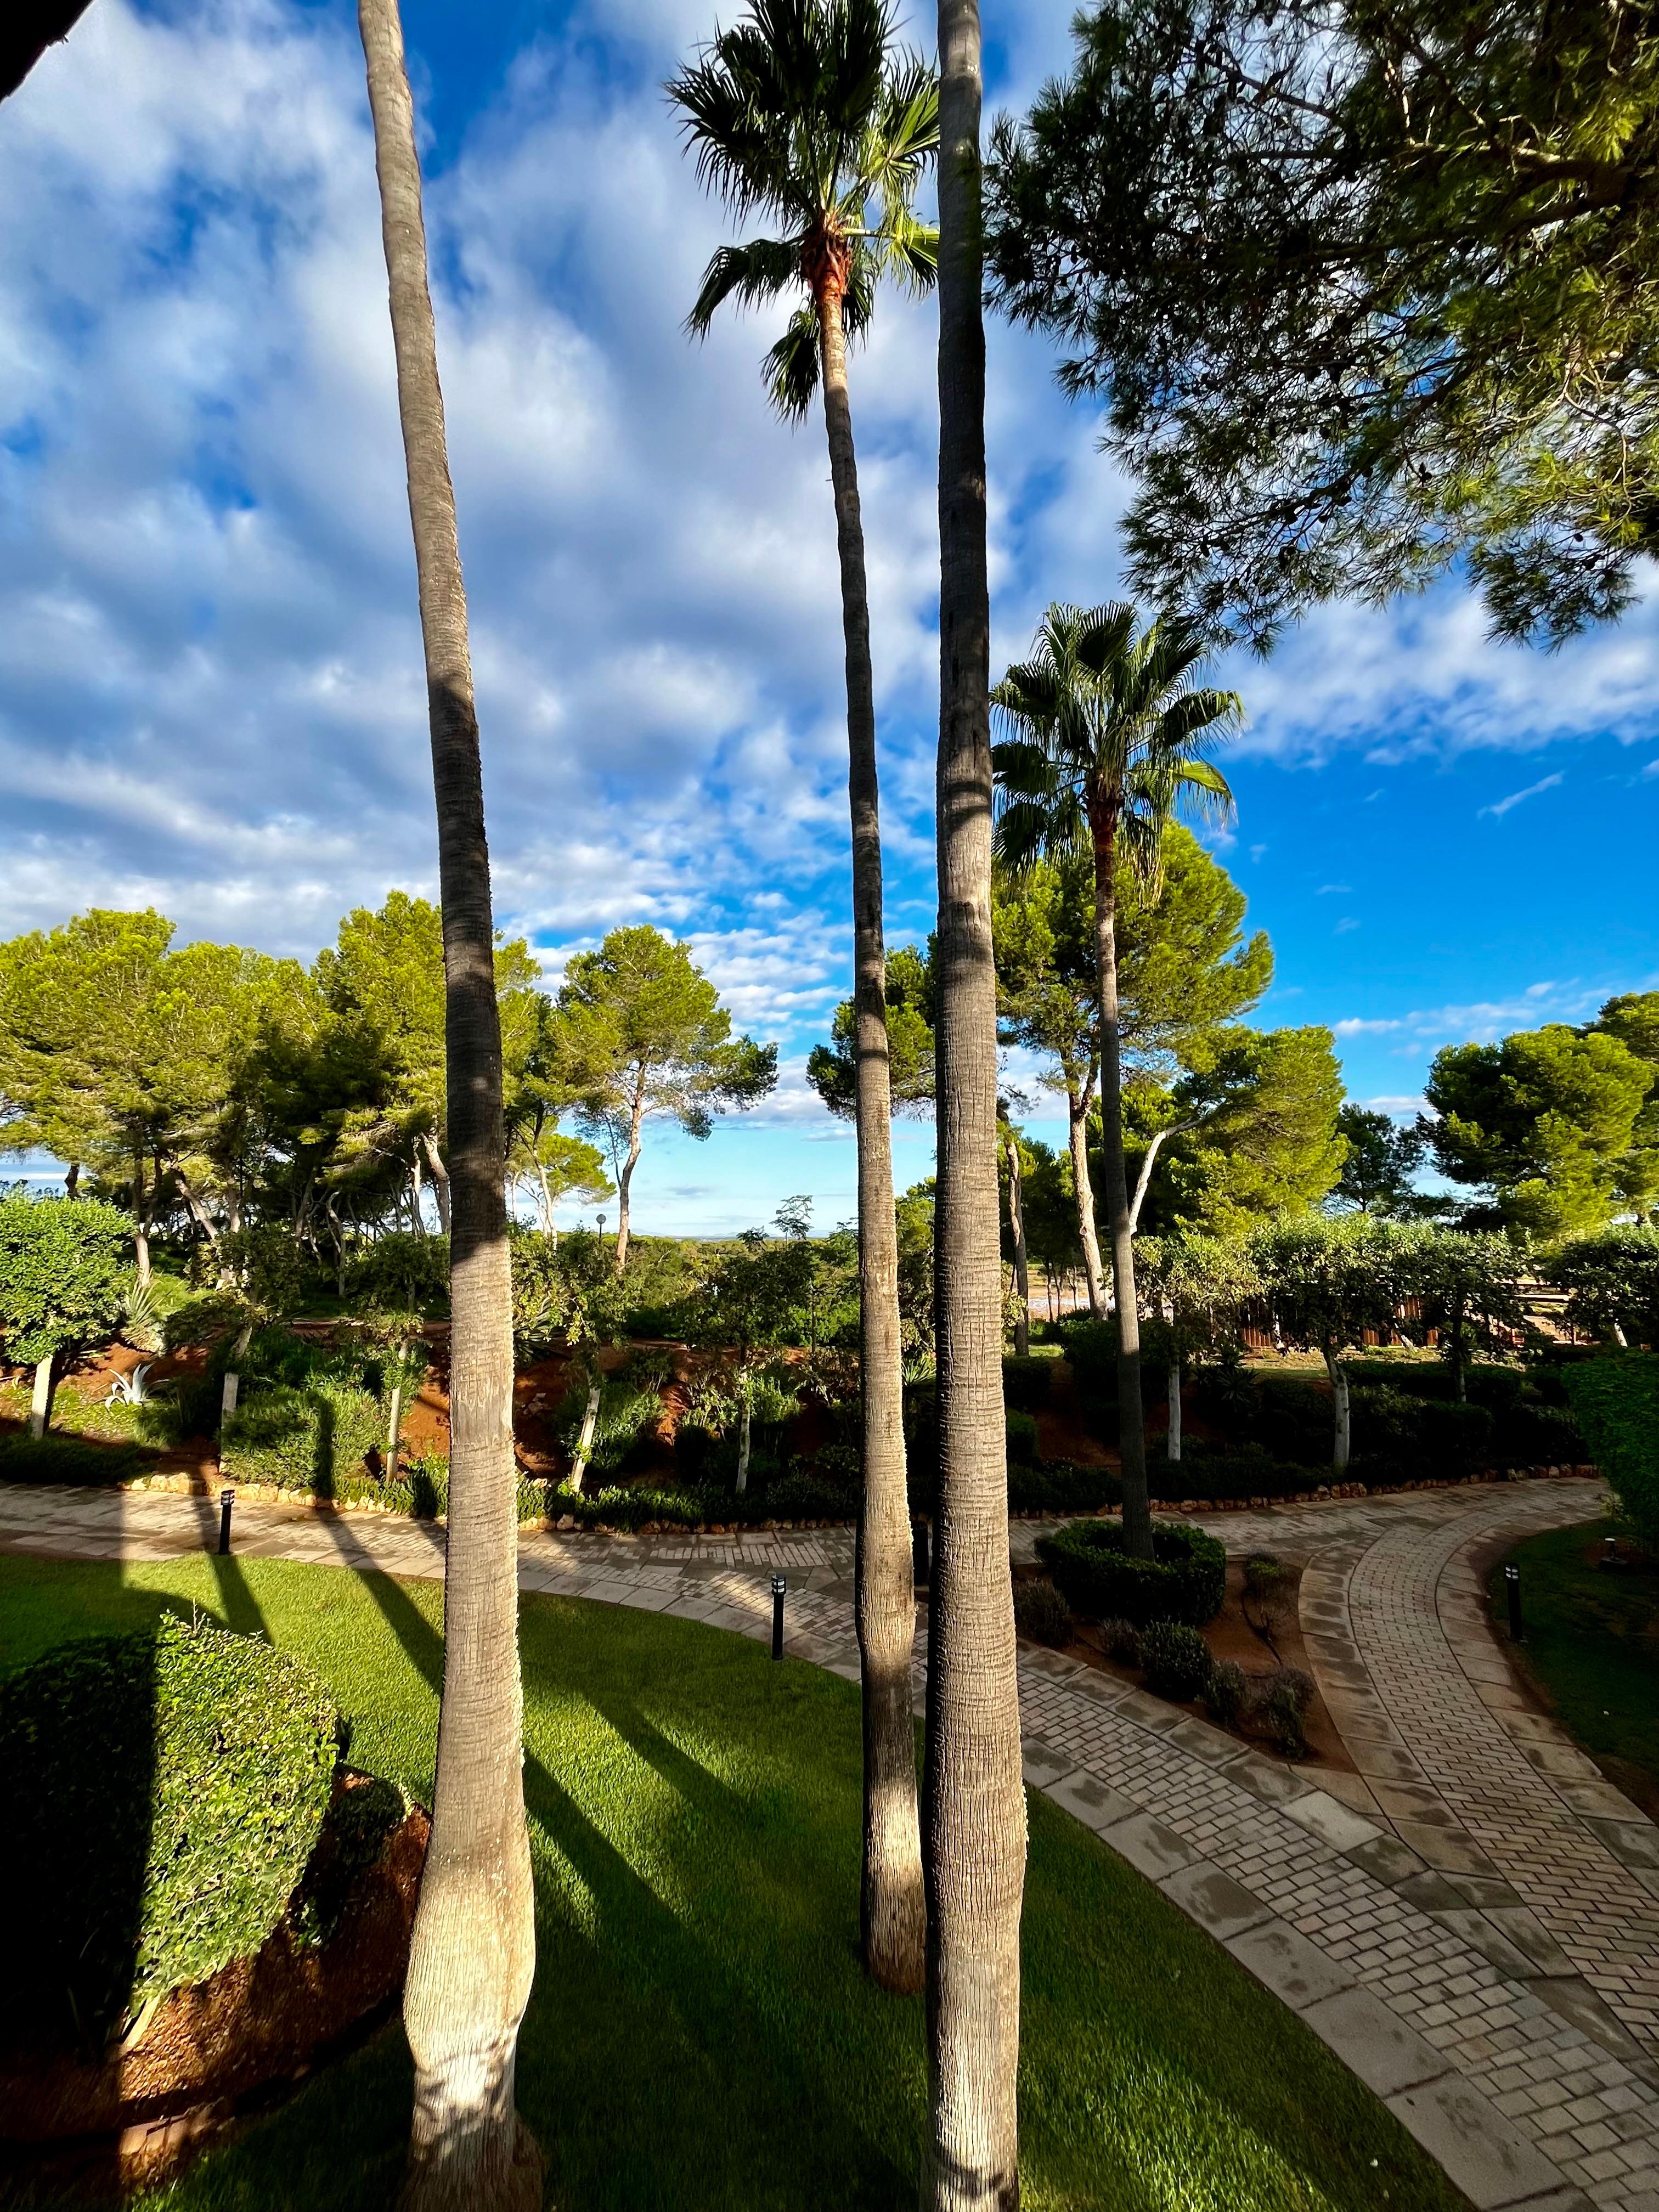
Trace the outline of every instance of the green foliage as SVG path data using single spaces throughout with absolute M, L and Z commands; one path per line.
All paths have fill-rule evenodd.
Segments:
M 131 1481 L 151 1471 L 161 1455 L 136 1443 L 95 1443 L 79 1437 L 50 1433 L 37 1440 L 22 1434 L 0 1438 L 0 1481 L 94 1486 Z
M 313 1373 L 301 1383 L 276 1383 L 260 1389 L 243 1401 L 222 1425 L 222 1463 L 226 1474 L 238 1480 L 263 1482 L 329 1498 L 337 1496 L 341 1478 L 362 1474 L 367 1454 L 384 1442 L 384 1415 L 376 1398 L 361 1387 L 324 1373 Z
M 1219 1610 L 1224 1595 L 1226 1547 L 1194 1526 L 1161 1522 L 1153 1524 L 1153 1559 L 1139 1559 L 1125 1553 L 1121 1522 L 1096 1520 L 1074 1522 L 1054 1536 L 1039 1540 L 1038 1551 L 1073 1611 L 1089 1619 L 1123 1618 L 1139 1626 L 1156 1620 L 1202 1626 Z
M 131 1220 L 114 1206 L 97 1200 L 56 1197 L 32 1198 L 15 1191 L 0 1194 L 0 1340 L 9 1360 L 27 1364 L 108 1340 L 119 1322 L 131 1271 Z
M 1284 1340 L 1292 1346 L 1322 1352 L 1328 1358 L 1361 1342 L 1366 1329 L 1391 1330 L 1402 1297 L 1403 1231 L 1363 1216 L 1334 1220 L 1311 1217 L 1289 1220 L 1261 1232 L 1252 1240 L 1251 1251 Z
M 1659 1352 L 1633 1352 L 1576 1364 L 1565 1370 L 1565 1379 L 1575 1416 L 1603 1474 L 1618 1498 L 1622 1510 L 1644 1545 L 1659 1550 Z
M 1038 1429 L 1036 1415 L 1010 1409 L 1006 1414 L 1006 1456 L 1011 1464 L 1029 1465 L 1036 1458 Z
M 588 1455 L 588 1464 L 601 1474 L 623 1467 L 636 1443 L 654 1427 L 662 1412 L 662 1401 L 656 1387 L 641 1387 L 623 1374 L 605 1378 Z M 585 1378 L 578 1377 L 568 1390 L 554 1416 L 555 1432 L 566 1452 L 574 1454 L 586 1419 L 589 1389 Z
M 1256 1686 L 1250 1705 L 1261 1719 L 1277 1747 L 1288 1758 L 1304 1757 L 1309 1751 L 1303 1722 L 1313 1699 L 1314 1683 L 1304 1671 L 1286 1665 L 1276 1668 Z
M 1237 1238 L 1262 1223 L 1318 1205 L 1335 1186 L 1346 1154 L 1337 1122 L 1344 1091 L 1331 1030 L 1316 1025 L 1266 1031 L 1238 1025 L 1217 1031 L 1192 1056 L 1188 1069 L 1166 1091 L 1144 1085 L 1131 1096 L 1127 1144 L 1140 1157 L 1160 1132 L 1168 1132 L 1155 1159 L 1141 1224 L 1160 1232 L 1199 1231 L 1216 1239 Z
M 1008 1503 L 1011 1512 L 1097 1513 L 1121 1504 L 1121 1485 L 1117 1474 L 1109 1469 L 1051 1460 L 1036 1466 L 1010 1465 L 1007 1476 Z
M 1005 1405 L 1012 1410 L 1033 1414 L 1050 1402 L 1053 1379 L 1057 1363 L 1048 1357 L 1005 1355 L 1002 1363 Z
M 1237 1662 L 1229 1661 L 1214 1663 L 1201 1690 L 1205 1704 L 1217 1724 L 1226 1729 L 1237 1728 L 1243 1717 L 1249 1697 L 1249 1680 L 1244 1668 Z
M 1074 1632 L 1071 1611 L 1063 1596 L 1050 1580 L 1017 1580 L 1013 1586 L 1013 1605 L 1017 1633 L 1052 1648 L 1062 1649 L 1071 1642 Z
M 1600 1231 L 1620 1208 L 1631 1180 L 1643 1181 L 1646 1165 L 1638 1158 L 1637 1126 L 1655 1076 L 1653 1067 L 1611 1034 L 1550 1024 L 1489 1044 L 1448 1047 L 1437 1054 L 1425 1091 L 1434 1113 L 1429 1133 L 1436 1165 L 1449 1179 L 1486 1194 L 1490 1213 L 1505 1228 L 1557 1238 Z
M 886 1033 L 890 1085 L 894 1112 L 924 1113 L 931 1109 L 934 1093 L 934 994 L 932 943 L 924 950 L 905 945 L 886 953 Z M 807 1079 L 832 1113 L 850 1120 L 856 1112 L 855 1015 L 852 999 L 840 1002 L 833 1017 L 830 1044 L 813 1046 L 807 1060 Z
M 447 1310 L 449 1282 L 449 1239 L 407 1231 L 387 1231 L 354 1247 L 346 1270 L 347 1294 L 354 1303 L 391 1310 L 441 1314 Z
M 1200 1696 L 1212 1671 L 1208 1649 L 1196 1627 L 1171 1620 L 1154 1620 L 1145 1628 L 1140 1636 L 1141 1662 L 1146 1671 L 1148 1686 L 1161 1696 L 1182 1703 Z
M 154 1632 L 75 1641 L 0 1680 L 0 1764 L 8 1777 L 9 1815 L 0 1832 L 0 1873 L 8 1897 L 21 1902 L 8 1945 L 8 1973 L 27 2008 L 61 2027 L 65 2001 L 76 2031 L 92 2048 L 150 2001 L 257 1951 L 283 1914 L 321 1829 L 337 1759 L 334 1703 L 312 1675 L 263 1642 L 166 1615 Z
M 1261 1279 L 1248 1250 L 1233 1241 L 1190 1235 L 1158 1238 L 1143 1237 L 1137 1246 L 1137 1286 L 1143 1307 L 1143 1342 L 1184 1363 L 1204 1357 L 1224 1355 L 1237 1347 L 1247 1310 L 1262 1293 Z
M 1550 1255 L 1544 1268 L 1547 1279 L 1568 1292 L 1566 1319 L 1574 1328 L 1601 1341 L 1616 1341 L 1615 1332 L 1621 1332 L 1628 1344 L 1659 1350 L 1659 1229 L 1623 1225 L 1563 1244 Z
M 1332 1194 L 1334 1203 L 1359 1212 L 1401 1219 L 1415 1218 L 1422 1207 L 1414 1181 L 1425 1151 L 1425 1135 L 1415 1126 L 1401 1127 L 1388 1114 L 1347 1102 L 1338 1109 L 1337 1132 L 1347 1146 L 1340 1176 Z
M 1312 9 L 1285 0 L 1105 0 L 1077 17 L 1074 69 L 1043 88 L 1024 126 L 999 129 L 989 166 L 988 268 L 1005 305 L 1073 346 L 1061 377 L 1072 391 L 1108 395 L 1113 436 L 1139 488 L 1126 527 L 1136 581 L 1230 620 L 1260 644 L 1310 602 L 1345 592 L 1377 601 L 1465 559 L 1501 633 L 1559 638 L 1628 603 L 1636 559 L 1651 550 L 1659 415 L 1654 404 L 1656 44 L 1650 20 L 1589 6 L 1499 8 L 1490 0 Z

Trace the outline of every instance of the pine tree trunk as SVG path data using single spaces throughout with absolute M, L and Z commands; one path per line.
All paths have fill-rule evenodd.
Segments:
M 1179 1463 L 1182 1455 L 1182 1364 L 1179 1356 L 1172 1352 L 1170 1363 L 1168 1388 L 1169 1434 L 1167 1457 L 1171 1463 Z
M 891 1097 L 888 1049 L 878 784 L 865 554 L 839 290 L 826 283 L 819 304 L 825 418 L 836 516 L 845 646 L 852 846 L 859 1245 L 862 1487 L 855 1559 L 855 1611 L 861 1663 L 864 1775 L 861 1928 L 865 1967 L 881 1987 L 908 1993 L 922 1988 L 925 1969 L 925 1923 L 912 1697 L 915 1590 L 903 1428 L 902 1339 L 897 1285 L 897 1243 L 890 1148 Z
M 1137 1293 L 1123 1139 L 1121 1049 L 1115 933 L 1115 809 L 1091 809 L 1091 825 L 1094 845 L 1098 977 L 1101 1012 L 1101 1092 L 1107 1211 L 1110 1237 L 1114 1297 L 1118 1329 L 1119 1436 L 1125 1550 L 1132 1556 L 1150 1559 L 1153 1556 L 1146 1468 Z
M 1080 1096 L 1068 1092 L 1068 1142 L 1073 1176 L 1074 1197 L 1078 1214 L 1079 1243 L 1083 1258 L 1090 1310 L 1093 1318 L 1101 1319 L 1104 1312 L 1103 1275 L 1096 1223 L 1093 1191 L 1087 1155 L 1087 1092 Z
M 135 1154 L 134 1204 L 136 1276 L 140 1285 L 148 1285 L 151 1279 L 151 1262 L 149 1237 L 149 1201 L 145 1186 L 143 1152 L 141 1147 Z
M 1327 1346 L 1322 1352 L 1333 1391 L 1334 1417 L 1333 1463 L 1334 1470 L 1339 1476 L 1346 1470 L 1351 1451 L 1351 1404 L 1348 1380 L 1337 1352 Z
M 929 2093 L 921 2197 L 924 2212 L 1012 2212 L 1018 2199 L 1016 2087 L 1019 2035 L 1019 1930 L 1025 1836 L 1007 1518 L 998 1173 L 996 993 L 990 918 L 992 833 L 980 170 L 981 43 L 976 0 L 940 0 L 939 310 L 940 731 L 936 793 L 939 882 L 936 1307 L 940 1467 L 930 1613 L 923 1836 L 927 1883 Z
M 45 1436 L 49 1426 L 54 1389 L 56 1354 L 49 1354 L 35 1364 L 27 1432 L 32 1439 L 38 1441 Z
M 749 1379 L 745 1377 L 744 1382 L 739 1419 L 739 1438 L 735 1486 L 736 1494 L 742 1495 L 746 1492 L 751 1442 L 751 1409 Z
M 625 1160 L 617 1178 L 619 1210 L 615 1267 L 618 1278 L 624 1274 L 630 1236 L 630 1197 L 631 1178 L 641 1153 L 641 1136 L 643 1100 L 636 1095 L 631 1115 L 629 1144 Z
M 431 1170 L 441 1235 L 447 1236 L 452 1232 L 452 1201 L 451 1178 L 444 1164 L 434 1138 L 428 1131 L 423 1135 L 422 1141 Z
M 81 1170 L 80 1163 L 72 1161 L 69 1165 L 65 1178 L 65 1196 L 72 1200 L 76 1198 Z
M 447 1109 L 451 1152 L 451 1472 L 445 1605 L 445 1656 L 431 1837 L 418 1901 L 403 2012 L 415 2063 L 414 2115 L 402 2202 L 406 2212 L 526 2212 L 541 2203 L 541 2159 L 514 2109 L 515 2045 L 535 1967 L 532 1875 L 522 1792 L 522 1697 L 519 1667 L 511 1283 L 501 1167 L 505 1147 L 490 885 L 466 616 L 437 367 L 412 113 L 396 0 L 359 0 L 373 121 L 428 694 L 445 958 Z
M 1005 1145 L 1009 1170 L 1009 1206 L 1011 1236 L 1013 1245 L 1015 1287 L 1018 1303 L 1018 1312 L 1015 1326 L 1015 1349 L 1017 1357 L 1024 1358 L 1030 1355 L 1030 1277 L 1023 1209 L 1022 1171 L 1018 1133 L 1011 1130 Z

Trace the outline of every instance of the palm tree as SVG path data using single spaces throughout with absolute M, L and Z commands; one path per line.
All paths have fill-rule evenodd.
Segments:
M 1209 646 L 1205 629 L 1185 616 L 1164 615 L 1138 634 L 1133 607 L 1117 602 L 1091 610 L 1051 605 L 1039 628 L 1030 661 L 1010 668 L 991 697 L 1012 737 L 994 750 L 1003 794 L 997 833 L 1000 855 L 1016 870 L 1044 852 L 1091 849 L 1094 870 L 1105 1188 L 1119 1340 L 1120 1443 L 1126 1546 L 1133 1554 L 1152 1557 L 1133 1241 L 1124 1156 L 1115 929 L 1115 878 L 1121 860 L 1155 878 L 1164 825 L 1178 805 L 1223 818 L 1231 811 L 1230 787 L 1206 754 L 1242 714 L 1238 696 L 1197 683 Z
M 938 855 L 936 1307 L 940 1495 L 929 1633 L 924 1795 L 924 1865 L 927 1885 L 928 2107 L 921 2201 L 927 2212 L 1012 2212 L 1018 2199 L 1016 2087 L 1019 2033 L 1019 1925 L 1024 1863 L 1024 1816 L 1007 1521 L 998 1166 L 996 985 L 992 934 L 993 778 L 989 724 L 989 649 L 981 222 L 981 46 L 977 0 L 939 0 L 939 344 L 940 720 L 936 792 Z
M 397 0 L 359 0 L 373 121 L 428 684 L 444 939 L 447 1105 L 451 1183 L 451 1480 L 445 1601 L 445 1657 L 432 1830 L 418 1904 L 404 1999 L 404 2021 L 415 2063 L 414 2114 L 403 2203 L 413 2212 L 503 2211 L 541 2203 L 541 2158 L 514 2110 L 515 2045 L 535 1966 L 532 1878 L 522 1789 L 522 1711 L 517 1636 L 516 1484 L 512 1433 L 512 1299 L 505 1203 L 501 1046 L 495 978 L 491 895 L 467 623 L 428 278 L 420 178 Z
M 937 82 L 920 57 L 896 50 L 886 0 L 752 0 L 749 15 L 670 82 L 701 177 L 740 213 L 763 212 L 783 233 L 722 248 L 712 257 L 687 327 L 704 335 L 720 306 L 805 295 L 764 363 L 771 400 L 786 419 L 802 420 L 821 385 L 837 526 L 845 649 L 852 836 L 864 1487 L 857 1547 L 856 1614 L 861 1656 L 865 1759 L 862 1925 L 865 1965 L 880 1985 L 907 1992 L 922 1986 L 925 1935 L 911 1692 L 915 1603 L 902 1422 L 902 1367 L 893 1185 L 878 793 L 864 542 L 847 374 L 847 342 L 867 327 L 878 278 L 889 274 L 921 290 L 934 278 L 936 234 L 913 213 L 912 197 L 937 146 Z

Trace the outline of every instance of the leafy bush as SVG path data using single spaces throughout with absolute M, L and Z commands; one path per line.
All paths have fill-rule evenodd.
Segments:
M 262 1641 L 167 1616 L 153 1631 L 71 1642 L 0 1681 L 0 1769 L 7 1775 L 8 1817 L 0 1828 L 0 1880 L 15 1906 L 7 1966 L 30 2013 L 61 2018 L 61 2006 L 94 2044 L 150 2001 L 258 1950 L 278 1920 L 305 1868 L 327 1808 L 337 1752 L 335 1707 L 321 1684 Z
M 102 1443 L 50 1433 L 37 1441 L 21 1434 L 0 1441 L 0 1481 L 94 1486 L 133 1480 L 150 1471 L 159 1455 L 135 1443 Z
M 1304 1756 L 1308 1748 L 1303 1721 L 1314 1695 L 1314 1682 L 1303 1670 L 1283 1665 L 1261 1679 L 1256 1686 L 1254 1707 L 1277 1747 L 1290 1758 Z
M 1118 1367 L 1119 1334 L 1115 1321 L 1082 1316 L 1060 1324 L 1060 1338 L 1081 1402 L 1097 1418 L 1115 1407 L 1118 1402 Z M 1168 1370 L 1167 1361 L 1143 1349 L 1141 1363 L 1142 1397 L 1148 1403 L 1161 1400 L 1167 1390 Z
M 1082 1466 L 1062 1461 L 1050 1461 L 1036 1467 L 1012 1465 L 1008 1471 L 1008 1504 L 1012 1512 L 1095 1513 L 1121 1502 L 1121 1483 L 1117 1474 L 1109 1468 Z
M 858 1516 L 860 1501 L 858 1491 L 842 1483 L 802 1471 L 791 1473 L 769 1483 L 765 1492 L 768 1516 L 787 1520 L 854 1520 Z
M 1410 1395 L 1394 1389 L 1362 1386 L 1351 1390 L 1355 1450 L 1401 1468 L 1405 1480 L 1425 1476 L 1453 1480 L 1482 1468 L 1490 1462 L 1494 1422 L 1491 1410 L 1480 1405 Z
M 1219 1726 L 1231 1729 L 1239 1724 L 1249 1698 L 1249 1679 L 1243 1668 L 1236 1662 L 1224 1661 L 1214 1663 L 1202 1688 L 1203 1699 L 1212 1717 Z
M 1035 1413 L 1049 1402 L 1056 1362 L 1047 1357 L 1008 1355 L 1002 1359 L 1005 1404 L 1009 1407 L 1023 1413 Z
M 589 1455 L 589 1465 L 600 1473 L 618 1469 L 648 1426 L 653 1429 L 661 1412 L 661 1401 L 656 1389 L 641 1389 L 620 1376 L 605 1379 Z M 586 1417 L 589 1385 L 579 1376 L 564 1396 L 554 1417 L 555 1431 L 567 1453 L 574 1454 Z
M 1218 1612 L 1224 1595 L 1226 1555 L 1224 1545 L 1191 1524 L 1160 1522 L 1154 1525 L 1152 1560 L 1133 1558 L 1124 1550 L 1124 1533 L 1121 1523 L 1096 1520 L 1077 1522 L 1038 1543 L 1038 1551 L 1073 1610 L 1086 1618 L 1123 1617 L 1139 1624 L 1161 1619 L 1199 1626 Z
M 1257 1599 L 1271 1602 L 1281 1596 L 1287 1577 L 1287 1570 L 1273 1554 L 1258 1553 L 1248 1557 L 1244 1562 L 1243 1580 L 1245 1590 Z
M 1121 1618 L 1103 1620 L 1100 1625 L 1103 1646 L 1108 1656 L 1126 1666 L 1139 1668 L 1143 1662 L 1141 1632 L 1133 1623 Z
M 390 1309 L 440 1314 L 447 1310 L 449 1284 L 449 1248 L 447 1237 L 401 1231 L 385 1232 L 354 1248 L 345 1273 L 348 1294 L 358 1305 L 371 1304 Z
M 1303 1465 L 1279 1462 L 1259 1445 L 1243 1444 L 1221 1450 L 1202 1446 L 1188 1447 L 1182 1461 L 1166 1468 L 1155 1465 L 1148 1470 L 1155 1491 L 1173 1492 L 1180 1497 L 1205 1498 L 1220 1502 L 1245 1500 L 1252 1497 L 1284 1498 L 1310 1491 L 1329 1472 L 1328 1468 L 1316 1472 Z
M 1587 1443 L 1585 1431 L 1567 1406 L 1548 1402 L 1535 1387 L 1529 1387 L 1515 1406 L 1498 1418 L 1492 1443 L 1492 1462 L 1502 1468 L 1556 1464 L 1576 1465 L 1596 1456 Z
M 1034 1414 L 1011 1410 L 1006 1415 L 1006 1449 L 1008 1462 L 1025 1467 L 1036 1461 L 1037 1444 L 1037 1424 Z
M 223 1425 L 222 1464 L 227 1474 L 239 1480 L 259 1481 L 325 1498 L 337 1497 L 341 1478 L 362 1473 L 367 1453 L 384 1440 L 380 1406 L 367 1390 L 315 1372 L 302 1386 L 281 1383 L 262 1389 L 241 1403 Z
M 1212 1666 L 1207 1647 L 1195 1626 L 1167 1620 L 1154 1620 L 1146 1628 L 1139 1640 L 1148 1686 L 1162 1696 L 1183 1703 L 1196 1697 L 1208 1679 Z
M 1071 1613 L 1063 1597 L 1050 1580 L 1017 1581 L 1013 1587 L 1013 1605 L 1017 1632 L 1050 1647 L 1061 1649 L 1072 1640 L 1073 1626 Z
M 1640 1540 L 1645 1547 L 1659 1547 L 1659 1353 L 1628 1352 L 1586 1361 L 1565 1370 L 1566 1384 L 1576 1414 L 1595 1459 Z
M 126 1254 L 133 1233 L 131 1218 L 114 1206 L 94 1200 L 27 1196 L 20 1188 L 0 1193 L 0 1342 L 10 1361 L 32 1365 L 51 1355 L 106 1340 L 118 1325 L 131 1271 Z
M 1444 1402 L 1453 1401 L 1453 1375 L 1449 1363 L 1442 1358 L 1351 1358 L 1343 1364 L 1352 1386 L 1380 1387 L 1416 1398 Z M 1522 1370 L 1490 1362 L 1470 1362 L 1465 1371 L 1465 1386 L 1468 1401 L 1495 1413 L 1516 1401 L 1527 1381 Z

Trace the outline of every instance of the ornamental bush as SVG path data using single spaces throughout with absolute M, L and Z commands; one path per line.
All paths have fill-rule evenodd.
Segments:
M 277 1383 L 251 1396 L 223 1423 L 222 1465 L 226 1474 L 237 1480 L 258 1481 L 330 1498 L 339 1495 L 345 1478 L 362 1475 L 367 1452 L 384 1442 L 384 1420 L 379 1403 L 367 1390 L 319 1372 L 300 1384 Z
M 1627 1352 L 1580 1363 L 1565 1370 L 1574 1411 L 1596 1461 L 1643 1545 L 1659 1549 L 1659 1353 Z
M 1071 1640 L 1073 1628 L 1070 1609 L 1054 1584 L 1048 1580 L 1018 1581 L 1013 1584 L 1013 1605 L 1017 1632 L 1052 1648 L 1064 1648 Z
M 1053 1377 L 1058 1362 L 1048 1357 L 1006 1355 L 1002 1361 L 1005 1404 L 1008 1408 L 1033 1414 L 1050 1401 Z
M 1038 1544 L 1038 1551 L 1073 1611 L 1093 1620 L 1121 1616 L 1139 1626 L 1158 1620 L 1200 1626 L 1218 1612 L 1224 1595 L 1226 1558 L 1224 1545 L 1190 1524 L 1159 1522 L 1153 1528 L 1153 1560 L 1139 1559 L 1126 1553 L 1121 1523 L 1091 1519 L 1074 1522 Z
M 1206 1645 L 1196 1627 L 1168 1620 L 1157 1620 L 1149 1625 L 1141 1635 L 1140 1646 L 1148 1686 L 1162 1696 L 1183 1702 L 1197 1697 L 1209 1677 L 1212 1660 Z
M 0 1680 L 0 1771 L 6 1775 L 7 1816 L 0 1829 L 0 1877 L 13 1914 L 0 1971 L 12 1984 L 9 2018 L 41 2020 L 95 2050 L 149 2002 L 258 1950 L 279 1920 L 305 1869 L 326 1813 L 337 1753 L 336 1707 L 320 1683 L 263 1641 L 167 1615 L 152 1631 L 70 1642 Z

